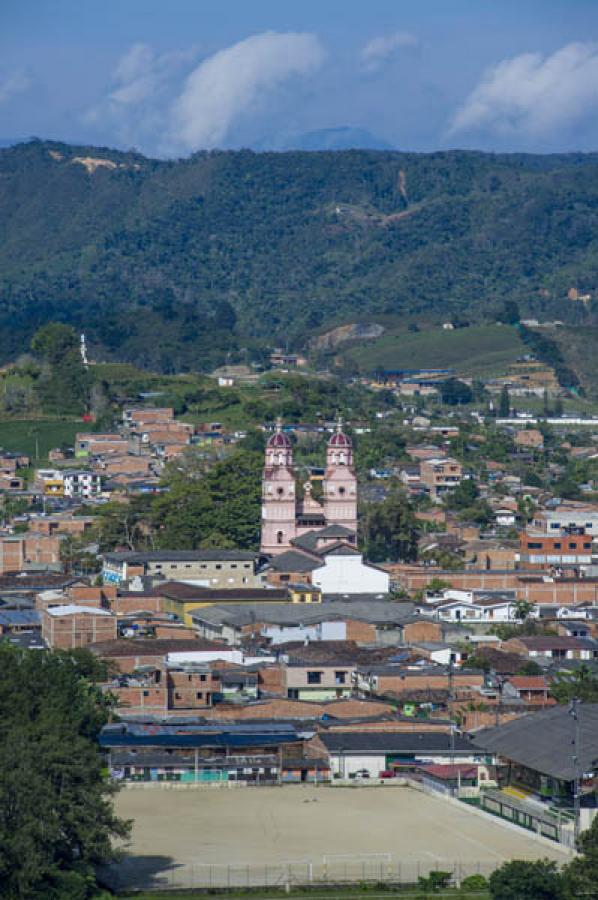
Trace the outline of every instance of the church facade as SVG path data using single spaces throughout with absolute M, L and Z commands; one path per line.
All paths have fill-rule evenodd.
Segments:
M 317 531 L 332 525 L 347 529 L 355 543 L 357 528 L 357 479 L 353 463 L 353 448 L 351 438 L 344 434 L 340 420 L 335 431 L 329 440 L 326 451 L 326 466 L 323 484 L 323 497 L 321 503 L 312 496 L 310 482 L 305 485 L 303 499 L 296 496 L 292 443 L 278 421 L 275 433 L 269 438 L 266 448 L 262 484 L 261 550 L 265 555 L 276 556 L 290 549 L 294 540 L 311 531 Z

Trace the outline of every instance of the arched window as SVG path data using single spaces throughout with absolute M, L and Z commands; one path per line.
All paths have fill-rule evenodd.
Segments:
M 345 494 L 345 489 L 342 485 L 338 490 L 339 495 L 341 495 L 341 496 Z
M 284 491 L 285 490 L 281 487 L 278 487 L 277 489 L 277 493 L 280 498 L 283 495 Z
M 283 533 L 282 531 L 278 531 L 277 534 L 277 544 L 280 545 L 283 543 Z

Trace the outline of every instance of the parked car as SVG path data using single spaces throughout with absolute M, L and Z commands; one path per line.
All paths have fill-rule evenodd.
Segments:
M 380 778 L 385 779 L 392 778 L 396 777 L 397 773 L 395 769 L 390 769 L 392 770 L 385 770 L 380 772 Z
M 371 778 L 369 770 L 365 769 L 361 769 L 354 772 L 350 777 L 362 779 L 367 779 Z

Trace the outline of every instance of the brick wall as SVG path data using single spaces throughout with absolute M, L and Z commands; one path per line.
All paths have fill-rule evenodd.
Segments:
M 396 675 L 382 675 L 378 677 L 378 684 L 377 693 L 402 693 L 413 690 L 449 690 L 449 680 L 448 675 L 435 674 L 423 675 L 405 673 L 403 678 Z M 484 682 L 484 674 L 468 673 L 454 673 L 453 678 L 453 685 L 455 689 L 466 686 L 481 686 Z
M 111 609 L 119 615 L 127 615 L 142 611 L 154 613 L 158 613 L 162 612 L 162 598 L 158 596 L 150 596 L 140 593 L 116 597 L 111 603 Z
M 213 693 L 220 690 L 220 681 L 214 678 L 211 672 L 204 673 L 169 670 L 167 674 L 168 698 L 168 709 L 198 709 L 213 706 Z
M 405 643 L 410 643 L 418 641 L 442 641 L 442 629 L 440 623 L 429 621 L 417 621 L 419 622 L 408 623 L 403 627 L 403 634 Z
M 372 624 L 355 620 L 346 620 L 346 640 L 351 640 L 360 643 L 374 643 L 376 639 L 376 626 Z
M 258 670 L 258 686 L 260 693 L 266 693 L 281 696 L 286 696 L 286 681 L 283 667 L 271 665 Z
M 50 648 L 65 649 L 72 649 L 85 646 L 95 642 L 115 639 L 117 631 L 116 616 L 96 615 L 89 613 L 83 613 L 60 616 L 51 615 L 47 610 L 42 610 L 41 618 L 42 637 Z

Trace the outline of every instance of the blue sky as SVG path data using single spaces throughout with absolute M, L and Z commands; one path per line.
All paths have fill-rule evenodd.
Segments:
M 363 129 L 398 149 L 429 150 L 463 147 L 493 150 L 557 151 L 598 149 L 598 0 L 314 0 L 50 0 L 2 0 L 0 7 L 0 139 L 31 136 L 139 149 L 150 155 L 183 156 L 203 147 L 287 148 L 311 131 L 349 126 Z

